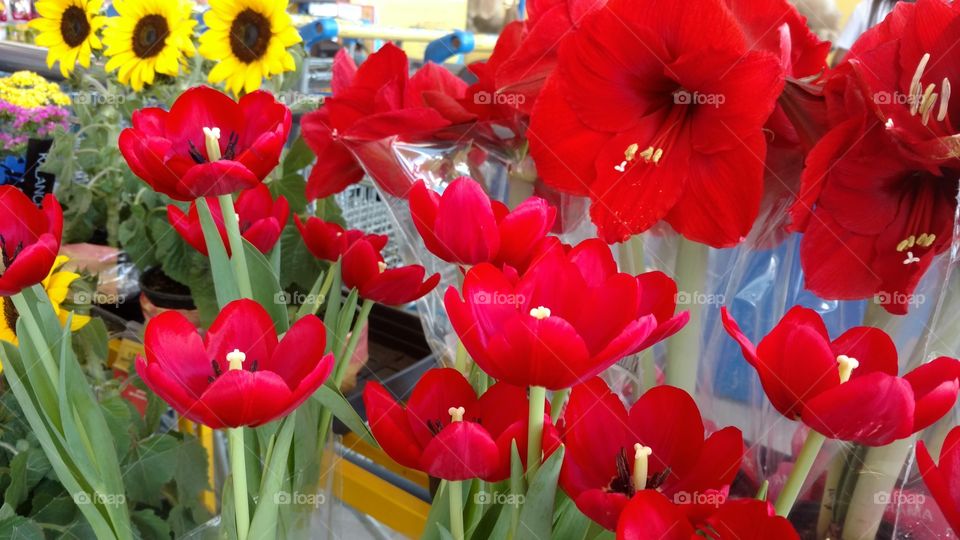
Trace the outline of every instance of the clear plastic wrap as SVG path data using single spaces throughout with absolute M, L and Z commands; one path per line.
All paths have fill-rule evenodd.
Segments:
M 769 405 L 755 371 L 720 324 L 720 306 L 727 306 L 746 334 L 756 342 L 763 337 L 792 306 L 801 305 L 820 312 L 832 337 L 861 324 L 884 327 L 898 345 L 901 374 L 939 355 L 956 356 L 960 349 L 959 278 L 950 272 L 957 255 L 957 233 L 952 251 L 940 257 L 914 292 L 908 317 L 889 316 L 874 300 L 848 301 L 823 300 L 805 289 L 799 255 L 800 235 L 785 233 L 782 224 L 790 200 L 785 197 L 767 202 L 750 237 L 733 249 L 708 249 L 706 275 L 700 290 L 678 294 L 678 309 L 700 308 L 702 317 L 697 398 L 709 426 L 735 426 L 742 430 L 747 447 L 741 475 L 733 487 L 733 495 L 753 497 L 764 479 L 769 480 L 771 501 L 779 492 L 807 433 L 803 424 L 785 418 Z M 387 140 L 365 144 L 362 151 L 350 148 L 378 187 L 393 222 L 398 261 L 421 263 L 429 273 L 441 272 L 441 285 L 417 303 L 429 344 L 443 363 L 452 364 L 456 339 L 443 308 L 442 296 L 449 286 L 458 286 L 459 271 L 427 252 L 413 225 L 406 200 L 401 197 L 417 179 L 439 192 L 456 177 L 467 175 L 482 183 L 492 197 L 512 207 L 534 193 L 547 199 L 560 210 L 556 233 L 569 243 L 595 236 L 586 199 L 560 194 L 537 180 L 530 159 L 480 139 L 465 139 L 416 144 Z M 953 537 L 915 470 L 912 438 L 887 448 L 870 450 L 831 441 L 822 449 L 792 517 L 805 538 L 946 538 Z M 677 276 L 679 237 L 666 226 L 658 226 L 633 242 L 614 246 L 625 270 L 655 269 Z M 628 403 L 653 383 L 662 383 L 666 344 L 660 342 L 650 352 L 623 360 L 603 375 Z M 918 435 L 937 450 L 949 427 L 956 425 L 955 413 Z M 834 474 L 847 468 L 855 475 L 840 486 Z M 689 327 L 671 339 L 694 340 Z M 834 497 L 842 488 L 854 492 Z M 858 537 L 838 532 L 855 530 Z

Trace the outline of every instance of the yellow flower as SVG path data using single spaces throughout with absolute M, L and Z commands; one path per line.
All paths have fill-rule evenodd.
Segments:
M 295 69 L 295 62 L 287 48 L 302 41 L 286 10 L 286 0 L 210 0 L 210 10 L 205 13 L 204 20 L 209 29 L 200 37 L 199 53 L 206 58 L 218 62 L 209 74 L 208 80 L 214 84 L 225 81 L 226 88 L 238 96 L 242 91 L 251 92 L 259 88 L 263 79 Z
M 49 81 L 37 74 L 29 71 L 19 71 L 0 79 L 0 99 L 22 108 L 36 108 L 51 105 L 68 105 L 72 102 L 69 97 L 61 91 L 58 85 Z
M 62 325 L 66 325 L 71 313 L 62 307 L 69 293 L 69 285 L 81 276 L 72 272 L 56 270 L 69 260 L 67 256 L 58 256 L 49 274 L 41 283 L 46 291 L 54 310 Z M 0 336 L 0 340 L 18 344 L 18 340 L 15 329 L 19 315 L 11 300 L 5 297 L 0 297 Z M 79 330 L 90 321 L 90 316 L 74 313 L 71 320 L 71 331 Z
M 52 67 L 55 62 L 59 62 L 60 70 L 64 77 L 68 77 L 78 61 L 83 68 L 89 68 L 93 49 L 99 49 L 103 46 L 95 33 L 105 24 L 106 18 L 98 14 L 102 5 L 102 0 L 39 0 L 35 5 L 40 17 L 31 21 L 30 26 L 40 32 L 35 41 L 38 45 L 48 48 L 47 61 L 48 67 Z
M 140 91 L 145 84 L 153 84 L 155 72 L 173 76 L 179 75 L 181 63 L 186 71 L 184 56 L 194 56 L 195 50 L 191 37 L 196 21 L 191 18 L 191 4 L 184 0 L 117 0 L 113 4 L 120 16 L 110 18 L 104 31 L 103 43 L 106 47 L 104 54 L 110 58 L 105 67 L 108 72 L 119 68 L 118 78 L 121 83 L 128 84 L 136 91 Z

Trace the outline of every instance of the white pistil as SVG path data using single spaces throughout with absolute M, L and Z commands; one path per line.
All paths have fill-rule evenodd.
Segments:
M 906 258 L 903 262 L 904 265 L 907 265 L 920 262 L 921 259 L 915 256 L 912 251 L 908 251 L 907 254 Z
M 221 135 L 220 128 L 216 127 L 202 127 L 203 130 L 208 160 L 211 162 L 218 161 L 221 157 L 219 142 Z
M 551 316 L 551 311 L 549 308 L 542 306 L 530 309 L 530 316 L 538 320 L 542 320 L 547 318 Z
M 885 127 L 888 129 L 893 129 L 894 127 L 894 122 L 892 118 L 888 118 L 885 124 Z
M 946 118 L 948 111 L 948 107 L 951 91 L 951 86 L 948 78 L 943 78 L 941 89 L 939 111 L 937 117 L 937 121 L 941 122 Z
M 634 444 L 635 458 L 632 480 L 632 485 L 636 491 L 641 491 L 645 489 L 648 475 L 648 464 L 649 458 L 652 454 L 652 449 L 639 443 Z
M 465 407 L 451 407 L 448 409 L 448 413 L 451 417 L 451 422 L 462 422 L 465 411 Z
M 226 355 L 226 359 L 228 363 L 228 370 L 242 370 L 243 366 L 242 365 L 246 358 L 246 355 L 238 349 L 234 349 L 234 350 Z
M 843 383 L 848 382 L 854 369 L 859 368 L 859 361 L 854 358 L 849 357 L 845 355 L 839 355 L 837 359 L 839 370 L 840 382 Z
M 384 261 L 379 261 L 378 264 L 378 269 L 380 273 L 382 273 L 387 269 L 387 265 Z

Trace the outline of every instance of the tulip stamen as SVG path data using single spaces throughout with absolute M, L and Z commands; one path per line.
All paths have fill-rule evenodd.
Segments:
M 243 368 L 242 364 L 246 359 L 246 355 L 238 349 L 233 350 L 225 356 L 228 363 L 229 370 L 242 370 Z
M 909 87 L 911 92 L 910 101 L 911 107 L 910 109 L 911 115 L 916 115 L 921 103 L 921 93 L 923 90 L 921 79 L 924 71 L 930 59 L 930 53 L 925 53 L 921 59 L 914 74 Z
M 239 140 L 239 136 L 236 132 L 232 132 L 228 138 L 228 142 L 226 150 L 221 158 L 228 160 L 232 160 L 235 156 L 237 147 Z
M 849 357 L 845 355 L 838 355 L 837 360 L 839 369 L 840 381 L 842 383 L 848 382 L 852 374 L 853 370 L 859 367 L 859 361 L 854 358 Z
M 189 148 L 188 152 L 191 158 L 198 164 L 202 164 L 206 162 L 206 160 L 196 147 L 192 141 L 188 141 Z
M 23 249 L 23 241 L 19 242 L 11 255 L 9 251 L 6 240 L 1 234 L 0 236 L 0 274 L 6 271 Z
M 448 409 L 448 413 L 451 417 L 451 422 L 462 422 L 465 411 L 465 407 L 451 407 Z
M 551 310 L 548 308 L 543 306 L 539 306 L 530 310 L 530 316 L 538 320 L 542 320 L 547 318 L 551 316 Z
M 645 489 L 647 485 L 648 469 L 648 462 L 649 458 L 652 454 L 652 449 L 637 442 L 634 446 L 635 455 L 633 472 L 632 477 L 632 484 L 635 491 L 640 491 Z

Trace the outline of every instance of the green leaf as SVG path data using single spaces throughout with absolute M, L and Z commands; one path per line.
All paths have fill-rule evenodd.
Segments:
M 558 516 L 555 523 L 553 532 L 555 540 L 584 540 L 592 521 L 583 514 L 566 494 L 560 491 L 557 496 L 558 502 L 555 512 Z
M 370 432 L 366 424 L 339 390 L 330 385 L 328 380 L 328 383 L 323 385 L 314 393 L 313 398 L 326 408 L 330 410 L 332 414 L 342 422 L 353 432 L 360 437 L 366 442 L 374 447 L 379 448 L 378 444 Z
M 283 160 L 282 171 L 285 174 L 300 172 L 312 163 L 316 157 L 310 149 L 302 135 L 296 138 L 290 146 Z
M 102 401 L 100 405 L 118 455 L 126 455 L 130 448 L 132 441 L 131 430 L 133 427 L 134 414 L 129 406 L 129 402 L 118 395 L 114 395 Z M 139 420 L 139 413 L 136 418 Z
M 170 435 L 162 434 L 152 436 L 137 442 L 131 449 L 124 462 L 123 477 L 127 490 L 127 495 L 131 500 L 145 503 L 155 506 L 159 506 L 161 499 L 160 495 L 162 486 L 173 479 L 179 451 L 177 439 Z
M 489 538 L 512 538 L 519 523 L 520 510 L 524 501 L 524 470 L 515 439 L 511 443 L 511 475 L 508 482 L 510 493 L 514 498 L 515 504 L 502 508 Z
M 176 485 L 178 502 L 196 513 L 205 510 L 201 498 L 201 493 L 211 487 L 208 477 L 208 458 L 206 450 L 197 438 L 192 436 L 185 436 L 178 449 L 174 478 Z
M 44 540 L 44 536 L 43 531 L 37 523 L 29 519 L 19 516 L 14 516 L 0 521 L 0 540 Z
M 151 509 L 142 509 L 132 513 L 131 518 L 134 524 L 140 533 L 141 537 L 145 539 L 156 540 L 168 540 L 171 535 L 171 530 L 169 525 Z
M 285 288 L 297 285 L 300 289 L 305 290 L 311 286 L 325 267 L 321 262 L 317 260 L 307 248 L 295 224 L 289 222 L 283 230 L 280 237 L 281 255 L 281 271 L 280 284 Z
M 447 493 L 448 487 L 448 481 L 442 480 L 434 496 L 427 518 L 424 530 L 420 540 L 441 540 L 441 526 L 445 529 L 449 523 L 450 507 L 449 497 Z
M 520 515 L 518 534 L 523 537 L 542 538 L 550 538 L 553 520 L 558 475 L 563 461 L 564 447 L 560 446 L 546 461 L 540 468 L 530 484 Z
M 240 298 L 240 294 L 222 238 L 214 221 L 208 205 L 204 198 L 199 198 L 196 202 L 205 241 L 208 251 L 212 277 L 216 292 L 217 303 L 222 307 L 234 300 Z
M 276 437 L 269 461 L 264 468 L 262 485 L 250 528 L 249 535 L 250 540 L 268 539 L 273 538 L 278 527 L 277 521 L 280 499 L 279 493 L 286 477 L 288 458 L 296 422 L 295 413 L 284 419 Z
M 243 241 L 245 257 L 253 294 L 253 299 L 259 302 L 271 316 L 278 333 L 286 332 L 289 327 L 289 318 L 285 300 L 286 296 L 280 286 L 278 279 L 273 270 L 273 266 L 267 258 L 254 246 L 244 239 Z

